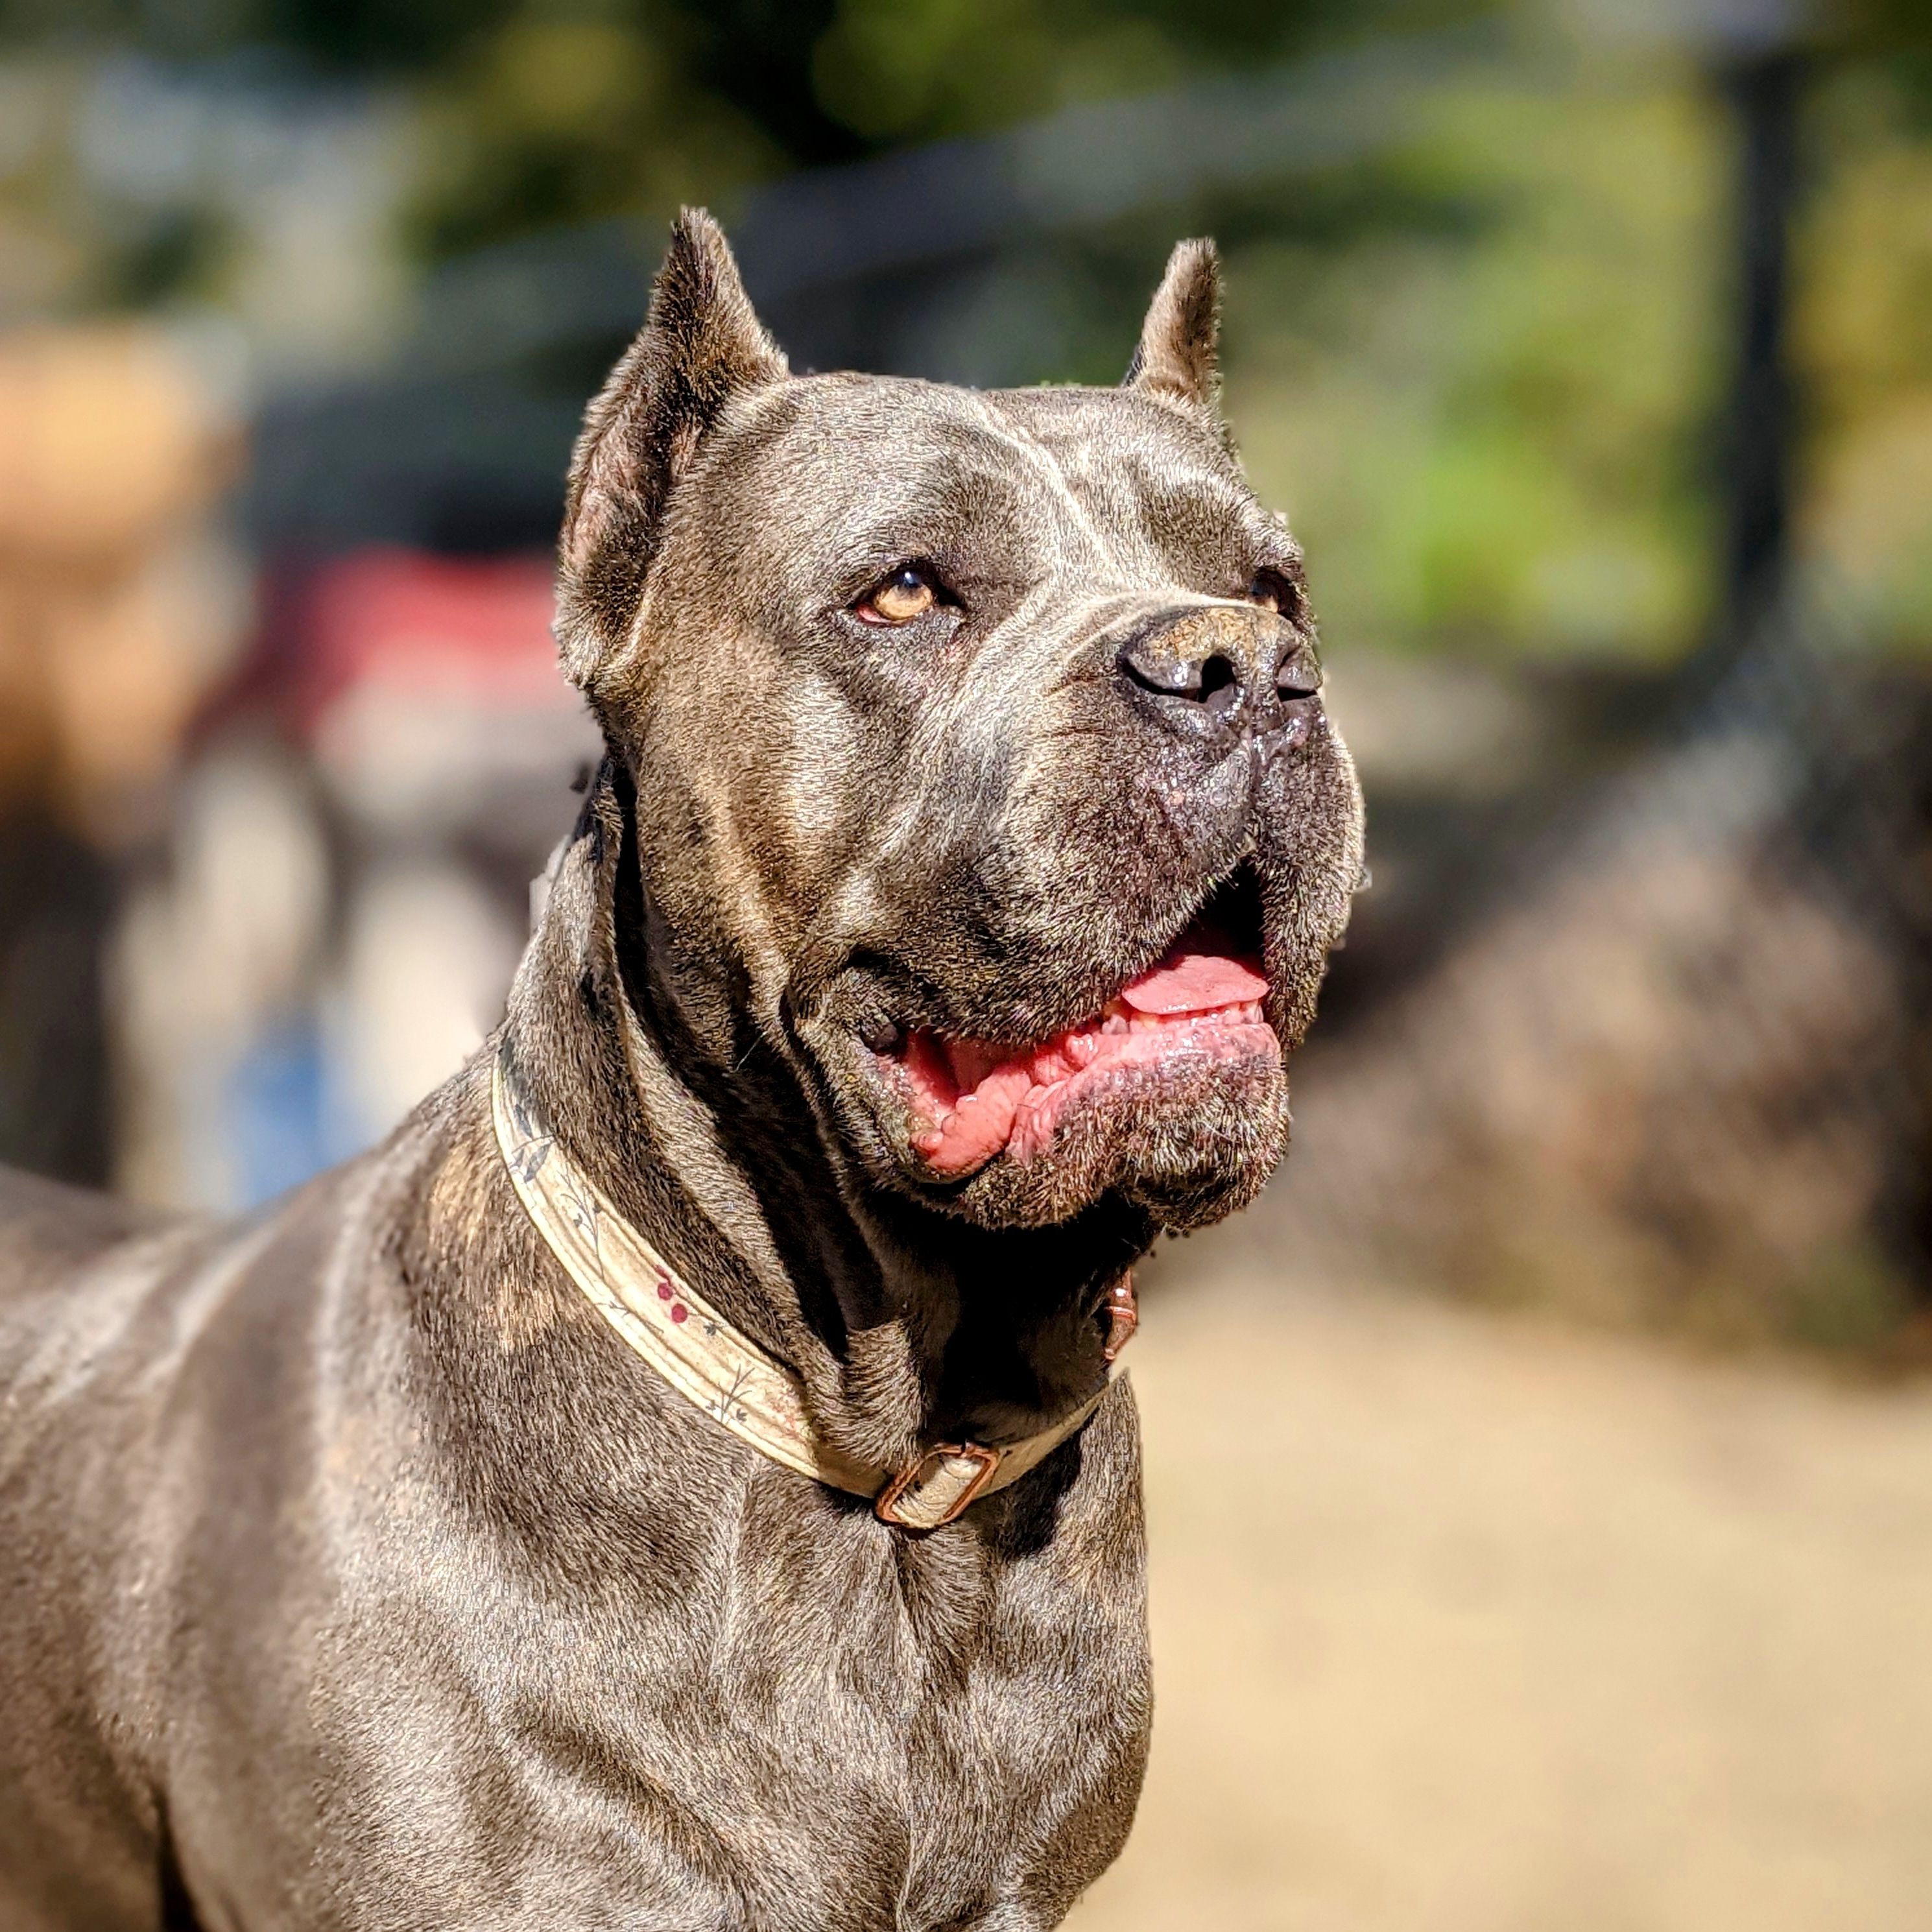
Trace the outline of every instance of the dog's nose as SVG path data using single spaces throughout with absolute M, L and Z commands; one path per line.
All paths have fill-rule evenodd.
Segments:
M 1224 723 L 1257 732 L 1282 728 L 1318 704 L 1320 668 L 1311 642 L 1271 612 L 1220 605 L 1163 613 L 1138 624 L 1120 644 L 1116 655 L 1117 669 L 1141 705 L 1177 730 L 1197 730 Z

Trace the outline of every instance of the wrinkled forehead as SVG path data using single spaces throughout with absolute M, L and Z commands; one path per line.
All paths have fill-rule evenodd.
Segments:
M 872 572 L 912 556 L 1032 579 L 1066 569 L 1125 588 L 1174 583 L 1216 593 L 1240 594 L 1261 551 L 1281 538 L 1211 432 L 1176 409 L 1126 392 L 1075 388 L 980 392 L 909 380 L 834 376 L 790 380 L 764 392 L 713 447 L 698 490 L 702 526 L 727 538 L 741 558 L 747 537 L 779 568 L 805 566 L 862 590 Z

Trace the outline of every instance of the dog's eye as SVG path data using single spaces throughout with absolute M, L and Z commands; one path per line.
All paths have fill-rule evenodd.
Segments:
M 1265 610 L 1292 616 L 1300 604 L 1296 586 L 1282 572 L 1266 567 L 1257 572 L 1247 592 L 1248 599 Z
M 854 607 L 854 614 L 862 621 L 874 625 L 899 626 L 911 622 L 934 608 L 940 601 L 938 589 L 929 574 L 916 566 L 904 566 L 896 571 L 869 592 Z

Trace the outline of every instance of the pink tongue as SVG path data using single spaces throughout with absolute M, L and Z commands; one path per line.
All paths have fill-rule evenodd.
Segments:
M 1125 986 L 1120 996 L 1125 1004 L 1144 1014 L 1158 1015 L 1208 1010 L 1260 999 L 1268 992 L 1268 982 L 1251 967 L 1228 956 L 1189 951 L 1184 944 L 1177 946 L 1158 964 Z

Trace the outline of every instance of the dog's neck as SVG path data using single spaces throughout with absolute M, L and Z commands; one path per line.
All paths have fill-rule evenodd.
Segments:
M 622 766 L 607 759 L 558 866 L 511 999 L 510 1020 L 532 1096 L 578 1164 L 727 1318 L 800 1373 L 815 1424 L 830 1442 L 862 1461 L 896 1468 L 936 1438 L 1008 1439 L 1052 1424 L 1090 1396 L 1104 1380 L 1105 1294 L 1145 1247 L 1153 1229 L 1139 1210 L 1107 1202 L 1072 1222 L 1042 1229 L 988 1231 L 861 1182 L 825 1138 L 788 1058 L 770 1048 L 724 1064 L 688 1024 L 662 933 L 655 933 L 639 852 L 634 796 Z

